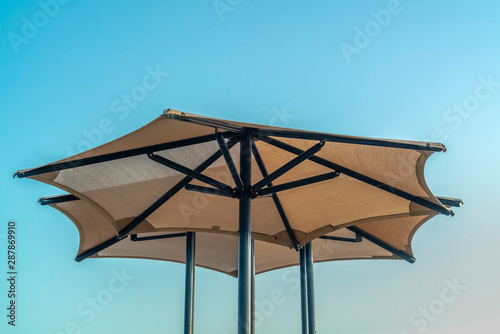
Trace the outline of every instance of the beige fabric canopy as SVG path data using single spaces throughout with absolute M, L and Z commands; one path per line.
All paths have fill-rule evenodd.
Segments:
M 156 233 L 142 233 L 140 237 L 163 236 L 180 236 L 170 238 L 142 241 L 132 241 L 132 238 L 127 238 L 93 255 L 97 258 L 110 257 L 151 259 L 185 263 L 185 237 L 175 233 Z M 319 262 L 339 260 L 364 259 L 400 259 L 397 255 L 364 238 L 359 238 L 356 242 L 356 233 L 344 228 L 325 235 L 329 237 L 345 238 L 350 241 L 319 239 L 313 240 L 314 261 Z M 195 262 L 197 266 L 214 270 L 237 277 L 238 271 L 238 239 L 236 235 L 216 233 L 198 232 L 196 238 L 196 245 L 197 253 Z M 91 245 L 86 237 L 95 234 L 102 234 L 102 242 L 113 233 L 113 229 L 103 230 L 110 225 L 107 216 L 101 213 L 84 200 L 73 200 L 49 205 L 65 214 L 78 228 L 80 235 L 80 250 L 87 248 Z M 411 254 L 410 242 L 413 234 L 419 226 L 433 216 L 424 214 L 408 217 L 389 217 L 359 224 L 361 228 L 374 236 L 386 237 L 387 241 L 398 249 L 402 249 Z M 297 251 L 288 247 L 268 242 L 255 240 L 255 274 L 299 264 L 299 256 Z
M 17 177 L 27 177 L 53 185 L 74 195 L 83 200 L 60 203 L 54 206 L 71 218 L 79 228 L 81 239 L 77 260 L 92 256 L 124 256 L 182 261 L 182 255 L 169 252 L 154 254 L 152 248 L 170 249 L 168 244 L 137 245 L 125 237 L 130 233 L 162 233 L 176 231 L 201 231 L 199 242 L 209 243 L 218 238 L 223 242 L 235 244 L 238 227 L 238 185 L 228 161 L 239 167 L 238 135 L 243 131 L 251 133 L 254 143 L 252 162 L 252 183 L 255 189 L 252 205 L 252 237 L 258 241 L 257 252 L 282 254 L 282 261 L 268 262 L 262 258 L 258 272 L 298 263 L 297 255 L 288 249 L 299 247 L 320 236 L 354 234 L 343 227 L 355 226 L 411 256 L 411 237 L 418 227 L 437 213 L 452 214 L 430 191 L 424 180 L 424 164 L 433 152 L 446 150 L 442 144 L 353 137 L 287 129 L 208 118 L 167 109 L 163 115 L 136 131 L 96 148 L 42 167 L 18 171 Z M 348 244 L 356 250 L 316 258 L 317 261 L 353 258 L 393 257 L 392 253 L 374 248 L 367 240 L 357 244 Z M 287 190 L 272 188 L 270 182 L 258 185 L 265 175 L 277 172 L 288 162 L 297 162 L 297 156 L 306 159 L 272 181 L 275 186 L 285 185 Z M 234 275 L 235 262 L 214 263 L 200 259 L 199 265 Z M 194 171 L 197 177 L 187 176 L 185 170 Z M 229 157 L 224 156 L 224 146 L 229 149 Z M 204 193 L 198 191 L 212 191 L 218 195 Z M 319 244 L 333 241 L 317 240 Z M 198 174 L 209 177 L 201 179 Z M 214 231 L 220 235 L 211 236 Z

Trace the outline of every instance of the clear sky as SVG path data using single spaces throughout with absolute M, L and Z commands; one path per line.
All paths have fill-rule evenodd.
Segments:
M 145 1 L 7 0 L 0 2 L 0 140 L 2 147 L 0 210 L 1 283 L 0 288 L 0 333 L 181 333 L 183 317 L 183 265 L 163 262 L 117 259 L 74 261 L 78 245 L 78 230 L 62 213 L 36 204 L 39 197 L 61 193 L 58 189 L 30 180 L 12 179 L 15 170 L 38 166 L 119 137 L 153 120 L 166 108 L 233 120 L 335 133 L 401 139 L 441 141 L 449 151 L 432 155 L 426 167 L 426 181 L 436 195 L 462 198 L 465 204 L 453 218 L 440 216 L 425 224 L 414 237 L 413 249 L 418 262 L 412 265 L 402 261 L 357 261 L 324 263 L 316 266 L 317 333 L 387 334 L 496 332 L 500 324 L 500 282 L 497 205 L 500 132 L 500 3 L 496 1 L 457 1 L 447 5 L 430 0 L 370 1 L 259 1 L 255 0 Z M 258 333 L 300 333 L 300 314 L 296 267 L 257 276 Z M 237 280 L 219 273 L 198 268 L 196 275 L 195 333 L 216 334 L 236 332 Z M 6 244 L 7 222 L 13 218 L 18 224 L 18 315 L 16 328 L 7 325 Z M 274 290 L 282 291 L 284 302 L 265 308 Z M 112 125 L 91 141 L 86 137 L 104 121 Z M 89 303 L 98 296 L 109 298 L 93 309 Z M 151 72 L 157 73 L 145 88 L 143 80 Z M 120 289 L 109 289 L 119 275 Z

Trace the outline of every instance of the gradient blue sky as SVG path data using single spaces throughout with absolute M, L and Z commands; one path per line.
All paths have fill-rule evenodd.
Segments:
M 497 257 L 500 226 L 496 217 L 500 134 L 500 42 L 499 1 L 458 1 L 448 6 L 428 0 L 372 1 L 249 1 L 245 0 L 197 1 L 66 1 L 52 16 L 41 14 L 42 6 L 36 1 L 1 1 L 0 6 L 0 140 L 2 147 L 0 210 L 0 254 L 4 254 L 6 225 L 10 218 L 18 222 L 19 293 L 18 326 L 12 328 L 6 324 L 6 286 L 3 277 L 0 286 L 0 333 L 181 333 L 183 308 L 183 265 L 162 262 L 117 259 L 73 261 L 78 245 L 78 231 L 67 218 L 55 210 L 37 204 L 38 197 L 61 193 L 55 188 L 29 180 L 11 179 L 16 170 L 41 165 L 64 157 L 85 146 L 85 133 L 98 128 L 101 121 L 107 118 L 111 129 L 94 143 L 101 144 L 121 136 L 149 122 L 167 108 L 221 118 L 335 133 L 401 139 L 442 141 L 449 151 L 432 155 L 426 167 L 426 179 L 431 190 L 438 195 L 464 198 L 465 206 L 457 210 L 454 218 L 439 216 L 427 223 L 415 236 L 413 247 L 417 262 L 412 265 L 402 261 L 359 261 L 324 263 L 316 266 L 317 332 L 387 334 L 495 332 L 500 324 L 500 271 Z M 198 268 L 196 287 L 195 333 L 216 334 L 234 333 L 236 328 L 236 279 Z M 266 305 L 274 289 L 282 292 L 286 302 L 274 305 L 273 313 L 260 311 L 259 333 L 300 333 L 299 292 L 296 287 L 297 270 L 285 269 L 257 276 L 257 304 Z M 144 77 L 157 66 L 168 75 L 126 114 L 116 111 L 121 99 L 142 84 Z M 117 271 L 132 277 L 92 319 L 78 311 L 91 298 L 105 294 Z M 413 315 L 421 308 L 438 305 L 443 291 L 454 280 L 466 288 L 432 320 Z M 376 22 L 373 12 L 394 11 L 382 24 Z M 358 49 L 348 58 L 342 53 L 347 44 Z M 365 30 L 372 36 L 364 39 L 356 35 Z M 5 277 L 5 254 L 0 266 Z M 464 103 L 469 110 L 458 111 Z M 29 31 L 29 24 L 40 25 Z

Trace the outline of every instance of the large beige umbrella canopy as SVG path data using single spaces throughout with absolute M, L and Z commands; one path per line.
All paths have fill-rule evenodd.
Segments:
M 168 109 L 160 117 L 143 127 L 114 141 L 71 157 L 41 167 L 18 171 L 17 177 L 27 177 L 56 186 L 85 202 L 92 210 L 79 209 L 82 218 L 72 220 L 79 226 L 81 239 L 77 260 L 108 255 L 117 256 L 127 248 L 129 234 L 189 232 L 238 236 L 239 314 L 239 333 L 250 333 L 250 239 L 300 250 L 305 245 L 311 249 L 311 240 L 333 234 L 344 228 L 380 245 L 391 253 L 384 256 L 397 256 L 413 262 L 410 244 L 413 234 L 421 224 L 436 214 L 453 215 L 452 211 L 431 193 L 424 180 L 424 164 L 433 152 L 445 151 L 444 144 L 434 143 L 390 140 L 345 136 L 271 127 L 209 118 Z M 98 214 L 105 218 L 102 223 L 81 223 L 92 220 Z
M 405 259 L 413 263 L 413 253 L 411 247 L 411 240 L 417 229 L 435 215 L 422 213 L 409 217 L 389 217 L 360 223 L 355 227 L 338 229 L 312 241 L 315 262 L 362 259 Z M 182 263 L 186 261 L 186 235 L 185 231 L 151 232 L 141 233 L 137 228 L 129 237 L 93 255 L 96 258 L 131 258 L 161 260 Z M 197 254 L 195 264 L 200 267 L 217 271 L 236 277 L 238 276 L 238 235 L 209 232 L 197 232 L 196 237 Z M 40 198 L 40 203 L 51 206 L 66 215 L 77 227 L 80 237 L 79 253 L 88 246 L 87 235 L 92 234 L 92 230 L 112 225 L 107 216 L 87 202 L 70 195 Z M 255 240 L 255 275 L 277 269 L 299 265 L 299 254 L 294 248 L 265 241 Z M 461 204 L 461 200 L 438 198 L 447 204 L 457 206 Z
M 121 238 L 132 231 L 151 232 L 174 230 L 197 231 L 214 231 L 234 234 L 238 232 L 238 206 L 236 185 L 225 162 L 216 138 L 218 134 L 223 137 L 236 169 L 239 167 L 239 145 L 235 145 L 242 130 L 249 130 L 254 137 L 254 154 L 252 160 L 252 185 L 262 180 L 263 176 L 259 163 L 271 174 L 304 151 L 322 148 L 318 152 L 274 180 L 275 186 L 318 176 L 322 181 L 279 192 L 275 197 L 266 193 L 252 201 L 252 234 L 255 239 L 268 241 L 297 247 L 334 230 L 373 219 L 396 217 L 410 217 L 417 214 L 452 213 L 428 189 L 423 174 L 425 161 L 433 152 L 446 150 L 442 144 L 371 139 L 292 130 L 220 120 L 168 110 L 163 115 L 140 129 L 111 142 L 77 155 L 41 167 L 17 172 L 17 177 L 27 177 L 56 186 L 86 200 L 103 214 L 109 216 L 109 222 L 90 231 L 85 235 L 86 243 L 80 251 L 78 260 L 93 255 L 104 242 Z M 215 181 L 210 185 L 195 179 L 171 191 L 177 185 L 187 176 L 176 165 L 197 171 Z M 201 191 L 212 189 L 228 196 L 206 196 L 185 185 Z M 276 204 L 277 195 L 286 217 L 285 222 Z M 141 215 L 158 200 L 152 212 L 145 217 Z M 260 153 L 260 159 L 256 159 L 256 152 Z

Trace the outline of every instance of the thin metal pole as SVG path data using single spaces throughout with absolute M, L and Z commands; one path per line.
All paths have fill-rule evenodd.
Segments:
M 307 280 L 306 257 L 306 253 L 304 247 L 299 250 L 300 264 L 300 279 L 301 285 L 300 283 L 301 291 L 301 312 L 302 330 L 302 334 L 308 334 L 308 318 L 307 295 Z
M 195 232 L 187 232 L 186 237 L 186 264 L 185 287 L 185 302 L 184 325 L 184 334 L 193 334 L 194 303 L 194 291 L 195 269 L 195 246 L 196 240 Z
M 240 145 L 240 176 L 243 183 L 244 189 L 239 200 L 239 236 L 238 259 L 238 334 L 251 334 L 251 238 L 251 151 L 251 144 L 252 140 L 248 131 L 241 134 Z
M 255 334 L 255 243 L 253 239 L 251 241 L 251 334 Z
M 314 287 L 313 264 L 313 255 L 312 242 L 305 245 L 306 261 L 307 281 L 307 297 L 308 319 L 308 324 L 309 334 L 316 334 L 315 325 L 315 316 L 314 293 Z

